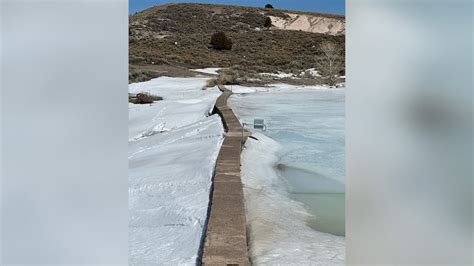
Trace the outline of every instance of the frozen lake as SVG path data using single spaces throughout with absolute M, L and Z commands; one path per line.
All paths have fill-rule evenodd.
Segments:
M 317 235 L 307 239 L 295 238 L 293 244 L 297 247 L 307 247 L 306 257 L 322 261 L 328 260 L 329 254 L 321 256 L 321 251 L 307 243 L 296 243 L 300 241 L 322 241 L 320 248 L 325 245 L 338 256 L 344 253 L 345 218 L 344 214 L 345 210 L 345 164 L 344 111 L 345 89 L 299 89 L 292 86 L 280 86 L 273 92 L 271 88 L 264 91 L 258 89 L 254 91 L 238 88 L 234 91 L 252 92 L 250 93 L 234 94 L 229 101 L 231 106 L 238 117 L 246 123 L 252 123 L 254 118 L 265 118 L 266 130 L 260 131 L 248 126 L 258 140 L 249 139 L 246 150 L 243 155 L 243 181 L 245 186 L 248 217 L 252 219 L 254 210 L 258 209 L 262 216 L 267 208 L 261 203 L 266 198 L 270 207 L 269 216 L 276 212 L 280 217 L 273 216 L 265 221 L 273 223 L 272 230 L 276 239 L 293 230 L 294 224 L 301 223 L 300 229 L 303 236 L 307 230 L 325 234 L 324 237 Z M 254 246 L 254 256 L 270 258 L 272 246 L 263 251 Z M 282 216 L 294 216 L 287 223 L 280 222 Z M 265 163 L 274 173 L 261 171 L 260 167 L 265 167 Z M 256 227 L 252 234 L 254 239 L 260 239 Z M 297 212 L 306 213 L 301 215 L 296 215 Z M 265 259 L 260 262 L 271 262 Z

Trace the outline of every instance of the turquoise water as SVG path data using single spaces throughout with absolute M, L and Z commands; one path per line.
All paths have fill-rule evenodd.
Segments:
M 344 127 L 345 116 L 344 103 L 345 94 L 343 89 L 329 89 L 324 90 L 301 91 L 295 90 L 274 93 L 264 92 L 233 95 L 230 99 L 230 103 L 237 116 L 245 122 L 251 123 L 255 117 L 265 119 L 266 129 L 263 133 L 281 144 L 282 148 L 279 153 L 279 162 L 275 165 L 275 169 L 282 181 L 277 184 L 282 184 L 289 197 L 303 203 L 311 216 L 306 223 L 315 230 L 341 236 L 345 236 L 345 172 L 344 163 L 345 150 Z

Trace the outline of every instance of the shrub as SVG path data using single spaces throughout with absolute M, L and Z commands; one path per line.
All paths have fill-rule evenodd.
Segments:
M 344 68 L 344 50 L 333 41 L 324 41 L 319 44 L 319 46 L 321 53 L 317 61 L 318 69 L 321 73 L 322 77 L 326 80 L 327 84 L 331 86 L 335 86 L 339 78 L 338 76 Z
M 265 8 L 269 8 L 273 9 L 273 6 L 271 4 L 267 4 L 266 3 Z
M 272 26 L 272 21 L 270 17 L 266 17 L 264 23 L 264 27 L 268 28 Z
M 240 75 L 239 71 L 230 69 L 226 69 L 226 70 L 220 72 L 219 75 L 218 79 L 219 83 L 226 85 L 229 84 L 234 84 L 234 85 L 239 83 Z
M 301 76 L 302 78 L 311 79 L 313 78 L 313 76 L 311 72 L 312 71 L 306 70 L 305 70 Z
M 218 33 L 214 33 L 211 37 L 211 41 L 210 43 L 212 47 L 213 48 L 219 50 L 231 50 L 232 48 L 232 43 L 231 39 L 226 36 L 224 32 L 216 32 Z
M 153 101 L 158 101 L 163 99 L 162 97 L 150 94 L 146 92 L 143 92 L 139 93 L 134 96 L 133 95 L 129 95 L 129 102 L 131 102 L 137 104 L 149 104 L 155 102 Z
M 206 84 L 203 88 L 204 91 L 206 88 L 210 88 L 216 86 L 217 86 L 218 82 L 219 81 L 215 78 L 207 80 Z

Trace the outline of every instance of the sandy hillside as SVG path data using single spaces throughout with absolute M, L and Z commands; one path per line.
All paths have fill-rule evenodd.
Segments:
M 287 13 L 288 17 L 287 18 L 274 16 L 270 16 L 273 26 L 279 29 L 288 30 L 298 30 L 315 33 L 320 33 L 334 35 L 338 35 L 345 34 L 345 20 L 341 19 L 334 18 L 321 16 L 310 15 L 306 14 L 301 14 Z

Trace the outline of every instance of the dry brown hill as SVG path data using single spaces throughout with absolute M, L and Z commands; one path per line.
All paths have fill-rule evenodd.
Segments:
M 299 73 L 316 65 L 317 56 L 321 54 L 318 44 L 326 39 L 332 41 L 342 48 L 345 44 L 345 17 L 327 14 L 249 7 L 185 3 L 187 4 L 169 4 L 156 6 L 130 16 L 129 20 L 129 38 L 130 82 L 145 80 L 161 74 L 153 70 L 152 66 L 163 65 L 187 68 L 214 67 L 231 67 L 240 72 L 241 77 L 250 77 L 256 73 L 282 71 L 289 73 Z M 232 51 L 223 50 L 219 51 L 209 48 L 209 41 L 212 34 L 221 30 L 232 39 L 233 44 Z M 274 26 L 269 29 L 264 29 L 265 17 L 270 17 Z

